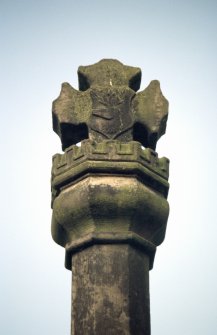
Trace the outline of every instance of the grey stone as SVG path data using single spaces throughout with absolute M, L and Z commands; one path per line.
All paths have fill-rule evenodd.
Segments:
M 155 80 L 143 91 L 136 93 L 140 86 L 141 72 L 139 68 L 126 66 L 116 60 L 102 60 L 96 64 L 78 68 L 79 92 L 64 82 L 60 95 L 53 103 L 53 128 L 61 138 L 64 154 L 54 154 L 51 180 L 52 190 L 52 235 L 54 240 L 66 249 L 65 267 L 72 271 L 72 335 L 99 335 L 103 334 L 136 335 L 150 335 L 149 284 L 149 271 L 153 266 L 156 249 L 164 240 L 169 210 L 167 199 L 168 191 L 169 161 L 166 157 L 160 158 L 155 150 L 157 141 L 165 132 L 168 113 L 168 103 L 162 94 L 159 82 Z M 81 146 L 75 145 L 81 141 Z
M 126 244 L 122 245 L 118 244 L 116 245 L 95 245 L 84 250 L 76 254 L 72 257 L 72 298 L 73 302 L 72 311 L 72 333 L 77 335 L 90 334 L 125 335 L 132 334 L 140 335 L 149 334 L 150 330 L 149 293 L 149 258 L 142 252 Z
M 168 103 L 162 94 L 158 80 L 153 80 L 146 89 L 136 94 L 140 85 L 141 75 L 140 69 L 123 65 L 123 64 L 115 60 L 103 60 L 98 63 L 87 67 L 80 67 L 78 72 L 79 76 L 79 83 L 80 91 L 76 90 L 67 83 L 64 83 L 59 97 L 53 102 L 53 126 L 54 130 L 61 138 L 63 150 L 72 145 L 85 139 L 90 139 L 99 142 L 110 139 L 116 139 L 125 142 L 132 140 L 139 141 L 143 146 L 155 149 L 157 141 L 165 132 L 168 113 Z

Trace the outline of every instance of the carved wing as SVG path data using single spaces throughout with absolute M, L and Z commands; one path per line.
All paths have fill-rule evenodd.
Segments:
M 146 147 L 152 148 L 154 151 L 156 146 L 157 141 L 165 132 L 166 128 L 166 124 L 168 116 L 168 102 L 161 92 L 160 85 L 159 81 L 153 80 L 146 89 L 138 93 L 133 100 L 133 111 L 135 120 L 134 129 L 134 140 L 138 141 Z
M 75 89 L 68 83 L 63 83 L 59 97 L 54 101 L 52 106 L 53 126 L 54 131 L 58 134 L 61 140 L 63 150 L 71 145 L 79 142 L 83 139 L 88 138 L 87 122 L 91 114 L 91 106 L 92 104 L 89 92 L 89 90 L 82 92 Z

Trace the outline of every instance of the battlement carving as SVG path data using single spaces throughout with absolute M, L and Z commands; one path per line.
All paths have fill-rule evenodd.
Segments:
M 66 149 L 65 154 L 57 154 L 53 156 L 52 180 L 53 196 L 55 197 L 63 185 L 71 181 L 91 172 L 107 174 L 133 174 L 137 171 L 140 170 L 141 175 L 148 175 L 152 180 L 156 180 L 157 186 L 161 185 L 162 193 L 166 196 L 168 191 L 169 161 L 166 157 L 158 158 L 158 154 L 150 148 L 143 149 L 139 142 L 133 141 L 125 143 L 115 140 L 109 140 L 98 143 L 88 140 L 81 141 L 81 147 L 73 145 Z
M 53 175 L 57 176 L 58 175 L 87 160 L 94 161 L 113 161 L 138 162 L 145 166 L 167 180 L 169 175 L 169 161 L 166 157 L 158 158 L 158 154 L 150 148 L 144 149 L 141 147 L 140 143 L 133 141 L 127 143 L 123 143 L 119 141 L 114 141 L 110 140 L 99 143 L 93 142 L 89 140 L 82 141 L 80 146 L 73 145 L 66 149 L 65 154 L 57 154 L 53 156 Z

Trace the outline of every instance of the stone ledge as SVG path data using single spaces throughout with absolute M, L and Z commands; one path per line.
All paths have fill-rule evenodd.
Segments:
M 81 147 L 76 146 L 74 145 L 68 148 L 64 154 L 57 154 L 53 157 L 52 178 L 52 202 L 62 189 L 92 174 L 99 175 L 134 176 L 150 187 L 167 197 L 168 193 L 169 185 L 167 180 L 168 176 L 169 160 L 166 158 L 159 159 L 157 153 L 150 149 L 142 149 L 141 145 L 138 142 L 132 141 L 128 143 L 123 143 L 119 141 L 107 141 L 100 143 L 96 143 L 89 140 L 81 141 Z
M 152 243 L 146 240 L 135 233 L 131 232 L 106 232 L 102 233 L 92 233 L 85 236 L 77 239 L 71 243 L 67 243 L 65 248 L 66 252 L 65 259 L 65 267 L 70 271 L 72 267 L 72 255 L 83 250 L 84 249 L 92 246 L 98 244 L 128 244 L 143 251 L 144 252 L 149 255 L 150 262 L 149 267 L 150 271 L 153 267 L 154 259 L 156 250 L 156 246 Z
M 99 176 L 97 177 L 105 176 L 128 177 L 133 177 L 140 181 L 147 186 L 154 190 L 163 195 L 164 198 L 167 198 L 168 193 L 169 189 L 169 184 L 166 180 L 155 174 L 140 164 L 133 162 L 129 163 L 119 162 L 115 163 L 109 162 L 98 162 L 86 161 L 77 168 L 73 168 L 65 173 L 56 177 L 52 179 L 52 200 L 51 207 L 53 202 L 62 190 L 82 180 L 91 176 Z
M 52 174 L 55 176 L 59 175 L 78 165 L 87 160 L 96 161 L 100 160 L 101 161 L 128 162 L 137 162 L 148 168 L 167 180 L 169 176 L 169 161 L 166 157 L 158 158 L 158 154 L 153 150 L 149 148 L 143 149 L 140 143 L 135 141 L 131 141 L 127 143 L 125 143 L 115 140 L 109 140 L 98 143 L 88 140 L 82 141 L 80 146 L 73 145 L 66 149 L 64 154 L 57 154 L 53 156 L 53 163 Z

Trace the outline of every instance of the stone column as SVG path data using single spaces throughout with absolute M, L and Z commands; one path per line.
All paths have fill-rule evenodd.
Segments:
M 73 263 L 72 268 L 72 334 L 150 334 L 149 289 L 149 259 L 147 255 L 139 250 L 127 244 L 102 244 L 100 245 L 94 245 L 74 255 L 72 259 Z
M 53 125 L 61 140 L 64 153 L 53 156 L 52 181 L 52 205 L 53 209 L 52 226 L 52 236 L 57 243 L 65 247 L 66 253 L 65 265 L 67 269 L 72 270 L 72 321 L 71 334 L 78 335 L 124 334 L 129 335 L 150 335 L 149 286 L 149 271 L 153 266 L 156 247 L 164 240 L 169 209 L 167 200 L 168 186 L 168 158 L 159 158 L 155 150 L 157 139 L 165 132 L 168 109 L 168 103 L 161 93 L 159 82 L 154 81 L 143 91 L 136 93 L 140 85 L 141 73 L 140 69 L 126 66 L 115 60 L 103 60 L 96 64 L 79 68 L 79 92 L 66 83 L 62 85 L 60 96 L 53 102 Z M 80 146 L 76 145 L 81 140 Z

